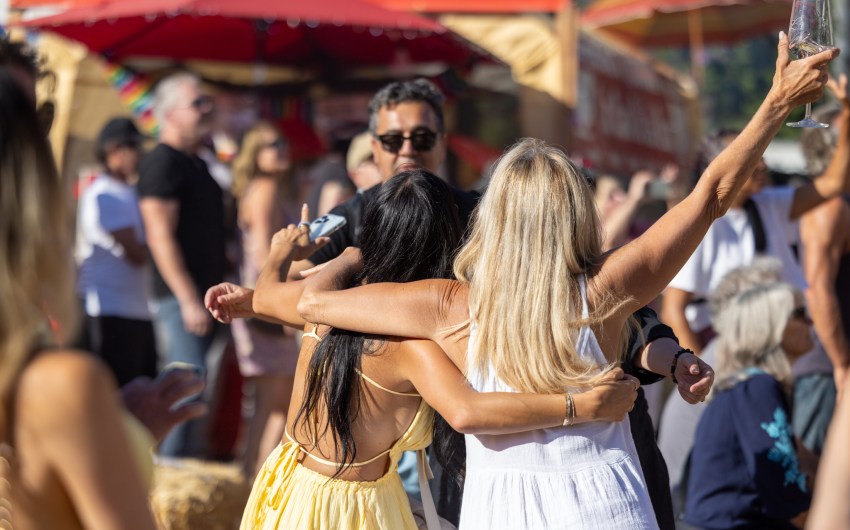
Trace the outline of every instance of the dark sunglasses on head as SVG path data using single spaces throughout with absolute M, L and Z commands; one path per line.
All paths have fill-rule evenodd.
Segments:
M 794 309 L 790 314 L 790 318 L 795 319 L 801 320 L 810 324 L 811 320 L 807 310 L 805 306 L 801 306 Z
M 433 149 L 436 143 L 437 137 L 437 133 L 429 130 L 418 130 L 407 136 L 400 133 L 392 133 L 380 135 L 375 135 L 380 142 L 383 149 L 391 153 L 398 153 L 401 149 L 405 140 L 410 140 L 412 148 L 418 152 L 427 152 Z

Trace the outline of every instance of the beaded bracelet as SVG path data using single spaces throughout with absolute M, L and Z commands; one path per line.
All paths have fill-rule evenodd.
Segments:
M 692 350 L 685 348 L 681 348 L 674 356 L 671 366 L 670 371 L 672 380 L 674 384 L 678 384 L 675 374 L 676 366 L 677 368 L 678 358 L 685 353 L 695 354 Z
M 575 406 L 572 394 L 569 392 L 565 392 L 565 407 L 566 405 L 565 415 L 562 426 L 569 426 L 573 424 L 575 420 Z

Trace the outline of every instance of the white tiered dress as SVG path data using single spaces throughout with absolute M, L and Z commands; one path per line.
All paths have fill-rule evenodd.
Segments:
M 460 530 L 498 529 L 513 530 L 598 529 L 613 530 L 658 529 L 631 433 L 628 418 L 619 423 L 597 422 L 568 427 L 545 429 L 509 435 L 466 435 L 466 475 L 460 523 Z M 491 371 L 485 377 L 470 363 L 467 379 L 478 392 L 513 392 Z M 580 329 L 576 346 L 579 354 L 605 365 L 605 358 L 593 332 L 587 327 Z M 584 317 L 588 314 L 584 278 L 580 280 Z M 476 336 L 473 325 L 469 343 L 471 348 Z

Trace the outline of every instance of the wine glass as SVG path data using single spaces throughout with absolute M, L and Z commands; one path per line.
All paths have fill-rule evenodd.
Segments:
M 816 54 L 826 50 L 833 46 L 831 17 L 829 4 L 829 0 L 794 0 L 788 38 L 790 43 L 789 49 L 792 59 L 802 59 Z M 791 127 L 812 128 L 826 128 L 830 125 L 817 122 L 811 118 L 811 103 L 807 103 L 804 120 L 786 124 Z

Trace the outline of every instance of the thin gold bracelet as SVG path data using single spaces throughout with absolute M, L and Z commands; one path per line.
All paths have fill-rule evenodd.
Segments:
M 569 426 L 573 424 L 575 419 L 575 406 L 572 394 L 569 392 L 565 392 L 565 403 L 566 407 L 565 416 L 563 421 L 562 426 Z

